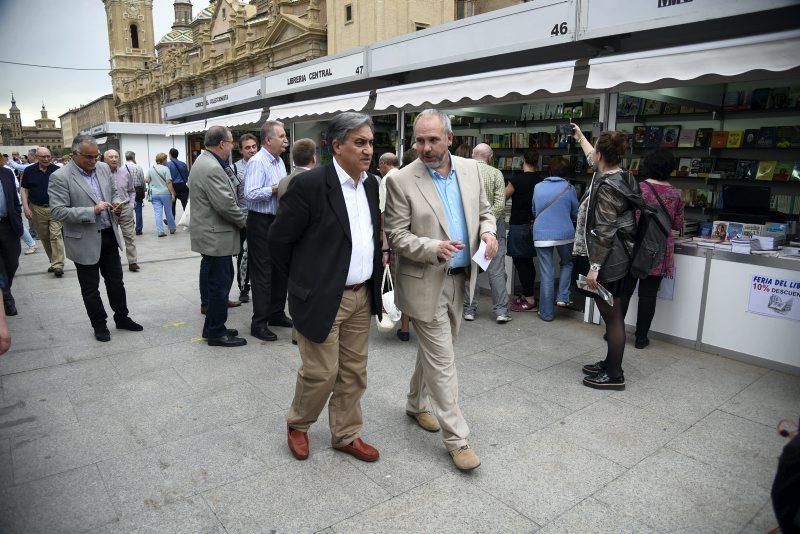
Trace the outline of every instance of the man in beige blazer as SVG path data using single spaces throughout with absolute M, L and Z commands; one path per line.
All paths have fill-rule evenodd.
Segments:
M 486 243 L 485 258 L 490 259 L 497 253 L 496 223 L 480 180 L 476 161 L 449 155 L 453 136 L 449 116 L 431 108 L 422 112 L 414 121 L 414 139 L 420 158 L 395 173 L 387 183 L 385 230 L 398 261 L 395 295 L 398 307 L 409 315 L 419 338 L 416 366 L 410 385 L 406 410 L 426 431 L 443 430 L 443 440 L 457 468 L 468 471 L 480 466 L 480 460 L 468 444 L 469 429 L 458 405 L 458 382 L 454 358 L 453 341 L 460 327 L 464 297 L 465 277 L 469 276 L 469 292 L 474 295 L 478 267 L 470 268 L 471 256 L 477 252 L 481 241 Z

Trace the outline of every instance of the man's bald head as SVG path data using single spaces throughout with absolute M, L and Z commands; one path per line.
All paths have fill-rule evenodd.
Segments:
M 399 160 L 395 154 L 390 152 L 388 152 L 381 155 L 378 162 L 378 169 L 382 176 L 386 176 L 389 171 L 394 168 L 399 168 L 400 164 Z
M 480 143 L 473 148 L 472 155 L 472 159 L 478 160 L 488 164 L 492 161 L 493 157 L 493 150 L 488 144 L 484 143 Z
M 33 156 L 29 156 L 29 163 L 33 163 L 38 161 L 39 166 L 43 171 L 47 169 L 51 163 L 51 158 L 52 158 L 50 150 L 46 147 L 39 147 L 33 151 Z
M 112 171 L 116 171 L 119 165 L 119 154 L 115 149 L 110 149 L 105 151 L 103 157 L 103 161 L 108 164 Z

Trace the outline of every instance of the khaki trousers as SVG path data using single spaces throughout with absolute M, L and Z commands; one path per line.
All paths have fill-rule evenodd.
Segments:
M 294 398 L 287 419 L 288 427 L 306 432 L 317 419 L 328 399 L 330 429 L 332 436 L 332 446 L 337 447 L 349 444 L 357 438 L 363 423 L 360 401 L 366 388 L 366 373 L 371 312 L 368 288 L 362 287 L 358 291 L 344 290 L 339 309 L 328 337 L 321 343 L 314 343 L 297 331 L 297 338 L 302 364 L 298 373 Z
M 460 328 L 464 298 L 465 274 L 446 276 L 444 287 L 432 322 L 423 322 L 412 317 L 411 321 L 418 338 L 418 350 L 415 370 L 411 379 L 406 408 L 408 412 L 415 413 L 430 411 L 438 420 L 442 429 L 444 444 L 448 450 L 454 450 L 467 444 L 469 429 L 458 404 L 458 382 L 453 344 Z
M 62 226 L 60 222 L 53 219 L 50 208 L 28 203 L 33 216 L 33 220 L 36 225 L 38 236 L 44 247 L 52 269 L 63 269 L 64 265 L 64 246 L 62 230 Z
M 125 244 L 125 248 L 128 264 L 137 263 L 137 252 L 135 242 L 135 214 L 132 204 L 125 204 L 121 209 L 117 219 L 120 230 Z

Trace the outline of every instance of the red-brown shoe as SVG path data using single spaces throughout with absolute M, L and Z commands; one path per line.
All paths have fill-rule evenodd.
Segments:
M 351 455 L 360 460 L 366 462 L 373 462 L 379 460 L 379 453 L 377 449 L 366 443 L 361 438 L 357 438 L 351 443 L 341 447 L 334 447 L 334 449 Z
M 301 460 L 307 459 L 309 455 L 309 441 L 307 432 L 305 432 L 288 427 L 288 445 L 291 452 L 296 459 Z

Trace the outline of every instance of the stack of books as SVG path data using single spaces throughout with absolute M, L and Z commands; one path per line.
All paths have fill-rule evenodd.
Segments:
M 751 251 L 773 251 L 778 249 L 785 241 L 784 237 L 777 235 L 770 235 L 760 234 L 752 237 L 751 242 Z
M 751 248 L 750 239 L 740 238 L 731 239 L 731 252 L 743 254 L 751 254 Z

